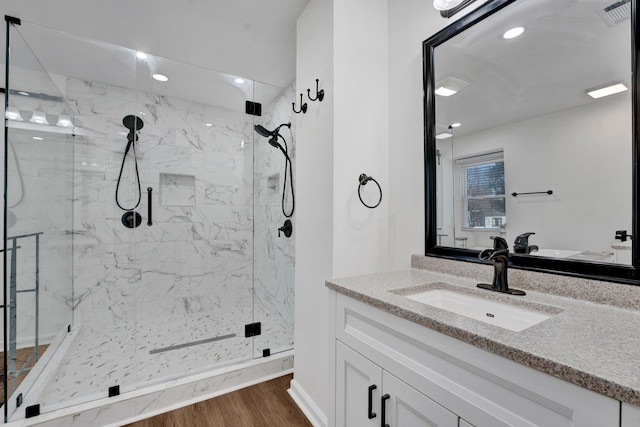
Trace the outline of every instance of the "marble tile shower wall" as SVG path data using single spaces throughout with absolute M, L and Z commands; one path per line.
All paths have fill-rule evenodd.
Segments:
M 282 190 L 284 183 L 284 173 L 285 159 L 281 152 L 269 144 L 266 138 L 260 137 L 256 139 L 255 154 L 256 160 L 255 181 L 256 202 L 255 210 L 255 320 L 262 322 L 262 334 L 256 337 L 254 353 L 256 357 L 261 356 L 263 350 L 268 348 L 272 353 L 292 348 L 293 344 L 294 302 L 294 267 L 295 215 L 291 219 L 293 223 L 293 235 L 288 239 L 282 234 L 278 238 L 278 228 L 282 226 L 285 219 L 281 207 Z M 281 132 L 287 141 L 289 154 L 293 163 L 293 172 L 295 178 L 295 118 L 290 104 L 295 98 L 295 84 L 292 84 L 268 105 L 263 106 L 263 115 L 256 121 L 271 130 L 282 123 L 292 122 L 292 131 L 282 127 Z M 286 199 L 287 213 L 291 208 L 291 197 L 288 189 Z
M 159 322 L 171 324 L 184 322 L 184 318 L 208 312 L 216 312 L 237 318 L 239 335 L 244 324 L 252 321 L 252 198 L 253 161 L 252 117 L 239 112 L 167 97 L 73 79 L 67 79 L 66 94 L 74 109 L 78 122 L 102 136 L 88 139 L 75 147 L 74 228 L 74 299 L 76 320 L 90 329 L 107 329 L 134 324 L 141 327 Z M 143 224 L 135 229 L 125 228 L 120 221 L 122 212 L 114 202 L 115 187 L 126 142 L 126 129 L 122 124 L 123 116 L 132 112 L 142 117 L 145 123 L 136 146 L 143 197 L 138 210 L 143 217 Z M 159 191 L 160 174 L 192 176 L 195 187 L 195 200 L 188 205 L 174 203 Z M 120 202 L 130 208 L 137 200 L 134 167 L 128 158 L 121 180 Z M 153 226 L 147 226 L 147 187 L 153 187 Z
M 264 332 L 248 347 L 246 355 L 261 356 L 265 347 L 274 352 L 293 346 L 293 238 L 276 237 L 284 219 L 280 206 L 285 157 L 260 137 L 253 143 L 253 116 L 225 109 L 67 77 L 63 90 L 72 110 L 66 104 L 15 98 L 16 106 L 23 111 L 41 108 L 50 114 L 73 113 L 76 124 L 92 132 L 94 136 L 58 137 L 56 142 L 32 140 L 29 133 L 14 144 L 27 190 L 24 203 L 12 210 L 20 217 L 13 234 L 44 230 L 43 247 L 47 254 L 41 257 L 42 292 L 40 310 L 41 337 L 52 337 L 70 323 L 72 306 L 76 322 L 91 330 L 151 331 L 164 328 L 153 340 L 155 346 L 180 344 L 185 339 L 172 332 L 181 324 L 190 329 L 204 316 L 223 319 L 221 323 L 234 326 L 236 334 L 244 336 L 244 323 L 261 320 Z M 145 122 L 136 148 L 143 196 L 138 210 L 143 217 L 143 225 L 131 231 L 120 223 L 122 212 L 115 204 L 115 187 L 126 142 L 126 128 L 121 124 L 124 114 L 138 113 Z M 255 119 L 269 129 L 293 119 L 290 103 L 295 93 L 293 84 L 263 109 L 263 116 Z M 138 200 L 133 168 L 129 157 L 121 180 L 120 203 L 129 208 Z M 34 303 L 22 297 L 18 336 L 32 340 Z M 153 226 L 147 226 L 146 187 L 153 187 Z M 19 193 L 17 172 L 10 161 L 9 174 L 14 196 Z M 178 185 L 193 185 L 194 200 L 185 197 Z M 72 287 L 69 230 L 73 228 L 73 292 Z M 31 275 L 29 257 L 19 267 L 20 275 Z M 291 157 L 295 157 L 293 134 L 285 131 Z M 210 338 L 185 331 L 191 339 Z M 133 341 L 118 351 L 133 350 Z M 255 275 L 255 302 L 252 295 Z M 74 220 L 71 225 L 71 200 Z

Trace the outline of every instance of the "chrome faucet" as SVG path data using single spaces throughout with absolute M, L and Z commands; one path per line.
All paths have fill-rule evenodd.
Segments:
M 535 245 L 529 245 L 528 241 L 528 237 L 536 233 L 532 232 L 528 232 L 519 235 L 515 238 L 513 249 L 515 253 L 519 253 L 528 254 L 535 251 L 539 251 L 539 247 Z
M 477 287 L 493 291 L 515 295 L 527 295 L 524 291 L 509 288 L 508 281 L 508 273 L 509 251 L 508 244 L 504 238 L 497 236 L 491 236 L 494 242 L 494 246 L 493 249 L 485 249 L 480 252 L 479 259 L 484 260 L 493 260 L 494 272 L 493 284 L 478 284 Z

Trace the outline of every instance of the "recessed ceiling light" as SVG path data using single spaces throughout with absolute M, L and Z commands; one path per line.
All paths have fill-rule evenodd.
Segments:
M 44 138 L 36 136 L 33 136 L 32 139 L 40 141 L 42 141 Z
M 622 83 L 617 83 L 615 84 L 611 84 L 604 87 L 596 88 L 587 90 L 587 94 L 593 98 L 596 99 L 604 97 L 625 91 L 629 89 Z
M 451 124 L 451 126 L 452 128 L 456 128 L 461 126 L 461 123 L 455 123 Z
M 460 91 L 469 85 L 469 83 L 463 80 L 452 77 L 446 77 L 437 81 L 435 85 L 436 88 L 435 93 L 438 95 L 447 97 L 452 95 Z
M 447 88 L 443 86 L 444 87 L 440 87 L 434 91 L 438 95 L 447 97 L 457 93 L 457 91 L 452 89 Z
M 136 57 L 139 59 L 143 60 L 148 58 L 148 55 L 146 53 L 139 51 L 136 52 Z
M 152 78 L 156 80 L 157 81 L 163 82 L 167 82 L 169 79 L 166 75 L 158 73 L 156 73 L 152 75 Z
M 523 27 L 515 27 L 510 29 L 503 34 L 503 38 L 508 39 L 512 39 L 517 37 L 523 34 L 525 30 Z
M 234 81 L 238 84 L 243 84 L 245 81 L 241 78 L 236 78 Z
M 205 123 L 205 126 L 207 127 L 211 127 L 214 126 L 210 123 Z
M 451 133 L 445 132 L 436 135 L 436 139 L 440 140 L 443 139 L 451 138 L 453 135 Z

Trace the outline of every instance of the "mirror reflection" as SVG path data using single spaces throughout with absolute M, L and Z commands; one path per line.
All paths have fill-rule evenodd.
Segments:
M 512 252 L 525 256 L 540 256 L 609 263 L 631 264 L 632 192 L 631 1 L 569 0 L 545 0 L 514 3 L 436 47 L 435 51 L 437 240 L 438 246 L 478 249 L 492 247 L 491 236 L 501 236 L 508 241 Z

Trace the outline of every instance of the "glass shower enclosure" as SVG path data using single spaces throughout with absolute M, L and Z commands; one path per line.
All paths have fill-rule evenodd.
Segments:
M 292 120 L 293 87 L 281 88 L 45 28 L 7 17 L 5 81 L 3 277 L 4 421 L 28 417 L 132 391 L 292 349 L 293 341 L 293 240 L 277 234 L 285 218 L 280 211 L 283 157 L 252 129 L 258 123 L 270 129 Z M 295 159 L 294 132 L 285 135 Z

